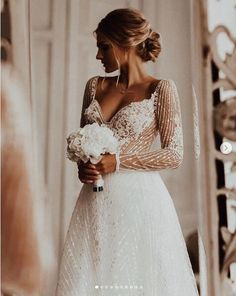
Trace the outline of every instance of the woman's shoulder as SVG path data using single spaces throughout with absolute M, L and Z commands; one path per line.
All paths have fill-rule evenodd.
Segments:
M 161 82 L 159 83 L 158 92 L 159 95 L 158 96 L 160 104 L 162 101 L 163 103 L 168 102 L 170 98 L 173 98 L 178 99 L 179 97 L 177 87 L 175 81 L 172 79 L 168 79 L 164 78 L 166 79 L 161 79 Z
M 110 88 L 114 87 L 116 84 L 118 78 L 117 78 L 118 76 L 96 76 L 92 78 L 92 80 L 95 86 L 96 90 L 96 95 L 98 98 L 101 94 L 101 93 L 105 92 Z
M 164 78 L 158 78 L 152 77 L 151 83 L 150 84 L 150 88 L 152 92 L 156 92 L 161 89 L 166 88 L 170 88 L 168 87 L 175 83 L 174 82 L 174 81 L 170 79 Z
M 97 82 L 97 81 L 99 78 L 99 76 L 94 76 L 90 78 L 89 78 L 86 83 L 86 85 L 89 85 L 95 82 Z
M 167 91 L 172 92 L 177 90 L 177 88 L 176 84 L 174 80 L 169 78 L 162 78 L 164 79 L 160 79 L 158 84 L 157 87 L 158 89 Z
M 116 81 L 116 77 L 115 76 L 105 77 L 104 77 L 97 75 L 95 76 L 94 76 L 88 79 L 86 85 L 89 86 L 93 85 L 97 87 L 103 83 L 111 82 Z
M 98 75 L 92 77 L 87 80 L 86 87 L 85 86 L 86 91 L 84 92 L 89 93 L 90 97 L 99 97 L 102 90 L 106 89 L 106 88 L 114 78 L 115 77 L 103 77 Z
M 99 76 L 92 76 L 94 77 L 89 78 L 86 83 L 85 90 L 86 93 L 90 93 L 94 91 L 96 89 Z
M 173 86 L 171 85 L 175 85 L 175 83 L 172 79 L 166 78 L 159 78 L 151 76 L 150 85 L 151 85 L 151 89 L 153 88 L 154 90 L 159 88 Z

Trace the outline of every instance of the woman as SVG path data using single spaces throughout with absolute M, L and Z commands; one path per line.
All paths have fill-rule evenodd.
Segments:
M 161 50 L 159 34 L 151 30 L 149 23 L 139 11 L 132 9 L 119 9 L 111 12 L 100 22 L 96 30 L 98 52 L 96 58 L 103 63 L 106 74 L 119 69 L 121 74 L 116 77 L 94 77 L 88 81 L 85 91 L 81 121 L 81 126 L 95 122 L 108 126 L 119 140 L 120 155 L 106 154 L 97 165 L 79 163 L 79 179 L 84 183 L 73 214 L 66 240 L 61 266 L 57 294 L 61 296 L 74 295 L 85 296 L 102 295 L 193 296 L 198 295 L 184 240 L 171 198 L 158 172 L 159 170 L 178 167 L 182 161 L 183 153 L 181 118 L 178 95 L 174 82 L 170 80 L 158 80 L 146 73 L 144 63 L 150 60 L 155 61 Z M 103 175 L 105 183 L 104 191 L 98 193 L 92 192 L 92 183 L 99 177 L 99 173 Z M 161 149 L 154 151 L 149 150 L 157 134 L 161 138 Z

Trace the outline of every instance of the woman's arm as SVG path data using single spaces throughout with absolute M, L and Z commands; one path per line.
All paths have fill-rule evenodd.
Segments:
M 77 163 L 78 167 L 78 176 L 81 182 L 84 183 L 93 183 L 94 181 L 98 179 L 99 172 L 96 170 L 95 166 L 89 163 L 84 164 L 81 160 Z M 86 122 L 84 114 L 86 107 L 87 109 L 92 100 L 94 93 L 94 88 L 93 88 L 96 78 L 97 77 L 92 77 L 87 81 L 83 97 L 82 110 L 81 112 L 80 127 L 84 127 L 86 124 Z
M 84 127 L 86 124 L 85 118 L 84 115 L 85 109 L 88 108 L 88 107 L 91 102 L 93 94 L 93 82 L 95 79 L 95 77 L 93 77 L 89 79 L 86 84 L 84 93 L 83 98 L 82 108 L 81 115 L 80 123 L 80 127 Z
M 161 143 L 161 149 L 150 152 L 139 154 L 120 154 L 120 169 L 143 170 L 159 170 L 169 168 L 177 168 L 183 160 L 183 141 L 181 117 L 180 104 L 177 89 L 175 83 L 171 80 L 164 80 L 161 84 L 156 108 L 156 114 L 157 126 L 159 130 Z

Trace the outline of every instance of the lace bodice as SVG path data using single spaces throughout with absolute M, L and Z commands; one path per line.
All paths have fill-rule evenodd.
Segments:
M 150 98 L 139 101 L 132 102 L 122 108 L 108 121 L 104 121 L 103 113 L 100 104 L 95 98 L 98 76 L 92 78 L 87 82 L 84 95 L 81 118 L 81 127 L 86 124 L 96 122 L 107 125 L 114 133 L 119 141 L 120 151 L 120 169 L 139 170 L 159 170 L 167 168 L 175 168 L 179 166 L 183 157 L 183 143 L 181 117 L 180 105 L 177 90 L 175 84 L 172 80 L 161 80 L 152 94 Z M 161 148 L 153 151 L 151 149 L 152 144 L 156 136 L 160 136 Z

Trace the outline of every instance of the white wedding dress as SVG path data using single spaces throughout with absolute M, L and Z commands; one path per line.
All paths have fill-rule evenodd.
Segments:
M 183 152 L 181 118 L 178 95 L 175 84 L 172 80 L 161 80 L 150 98 L 137 102 L 133 102 L 119 110 L 108 122 L 104 120 L 101 108 L 95 96 L 98 77 L 94 77 L 88 81 L 85 92 L 82 113 L 81 126 L 95 122 L 106 125 L 113 130 L 120 143 L 120 171 L 109 174 L 103 176 L 105 183 L 104 192 L 93 192 L 92 185 L 84 184 L 81 191 L 72 216 L 63 252 L 56 295 L 61 296 L 176 296 L 194 296 L 198 295 L 195 281 L 184 240 L 172 200 L 159 174 L 159 170 L 178 167 L 182 160 Z M 154 140 L 159 134 L 162 148 L 155 151 L 149 151 Z

